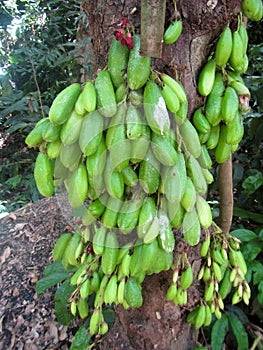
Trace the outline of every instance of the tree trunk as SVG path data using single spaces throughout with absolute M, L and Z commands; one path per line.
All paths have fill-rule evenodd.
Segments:
M 101 349 L 149 350 L 153 349 L 164 350 L 175 349 L 179 350 L 194 349 L 197 333 L 186 321 L 187 313 L 198 303 L 202 287 L 197 281 L 190 287 L 187 305 L 183 307 L 175 306 L 173 302 L 168 302 L 165 298 L 166 292 L 171 282 L 171 271 L 155 275 L 148 276 L 143 283 L 143 304 L 142 308 L 124 310 L 121 305 L 116 307 L 116 322 L 105 336 L 100 344 Z M 191 118 L 193 111 L 204 103 L 203 98 L 197 93 L 196 82 L 200 70 L 215 47 L 216 40 L 227 23 L 231 22 L 231 26 L 236 27 L 237 21 L 237 16 L 241 9 L 241 0 L 222 1 L 212 0 L 187 0 L 179 1 L 175 3 L 183 21 L 183 30 L 182 34 L 174 45 L 163 45 L 161 52 L 162 57 L 152 59 L 152 67 L 160 72 L 166 73 L 177 78 L 184 86 L 187 93 L 189 106 L 189 118 Z M 87 17 L 89 25 L 87 30 L 81 27 L 78 34 L 79 41 L 89 37 L 85 46 L 82 57 L 83 71 L 83 80 L 94 78 L 99 70 L 104 68 L 107 64 L 107 56 L 110 43 L 118 24 L 122 18 L 127 18 L 134 27 L 136 33 L 140 33 L 141 13 L 140 0 L 122 0 L 118 1 L 106 0 L 83 0 L 83 10 Z M 179 231 L 177 237 L 175 256 L 183 252 L 187 253 L 189 261 L 193 264 L 196 278 L 200 265 L 199 246 L 191 247 L 185 244 Z M 174 1 L 166 1 L 165 30 L 174 18 Z

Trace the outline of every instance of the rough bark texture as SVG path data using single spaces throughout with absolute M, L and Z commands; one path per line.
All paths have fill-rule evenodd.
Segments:
M 219 225 L 223 232 L 229 232 L 232 223 L 233 209 L 233 194 L 232 171 L 232 155 L 230 158 L 219 166 L 219 184 L 220 206 L 220 210 Z
M 187 313 L 197 303 L 202 286 L 196 284 L 191 287 L 189 301 L 186 307 L 176 307 L 173 303 L 165 301 L 165 295 L 171 280 L 171 272 L 147 277 L 143 284 L 143 293 L 144 303 L 140 309 L 123 310 L 119 305 L 116 309 L 116 322 L 109 332 L 103 339 L 100 348 L 105 349 L 148 350 L 152 349 L 165 350 L 174 349 L 181 350 L 194 349 L 196 334 L 195 330 L 185 322 Z M 231 21 L 231 26 L 235 27 L 237 22 L 237 15 L 240 11 L 241 0 L 222 1 L 212 0 L 184 0 L 176 3 L 183 22 L 183 32 L 175 45 L 163 45 L 161 58 L 152 60 L 152 67 L 161 72 L 166 72 L 172 76 L 176 76 L 183 84 L 187 93 L 189 104 L 189 119 L 195 109 L 204 103 L 203 98 L 197 93 L 196 81 L 201 68 L 213 51 L 217 38 L 227 23 Z M 104 68 L 107 63 L 107 55 L 113 34 L 121 18 L 126 18 L 134 25 L 136 33 L 140 33 L 140 0 L 125 1 L 101 0 L 84 0 L 83 9 L 87 17 L 89 24 L 87 31 L 82 28 L 79 32 L 79 41 L 89 36 L 91 40 L 86 43 L 83 54 L 84 79 L 95 77 L 98 70 Z M 197 274 L 200 264 L 199 247 L 188 248 L 183 242 L 179 231 L 175 256 L 181 251 L 186 252 L 190 260 L 195 266 L 195 274 Z M 165 26 L 165 30 L 174 18 L 174 6 L 173 1 L 167 1 Z

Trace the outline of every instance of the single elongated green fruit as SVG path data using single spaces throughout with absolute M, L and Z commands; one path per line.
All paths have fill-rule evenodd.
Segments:
M 64 145 L 70 145 L 78 141 L 82 125 L 83 120 L 82 116 L 78 114 L 77 114 L 74 109 L 66 121 L 63 125 L 61 130 L 60 135 L 61 140 Z
M 228 61 L 230 57 L 232 50 L 232 33 L 230 28 L 226 27 L 221 34 L 216 46 L 216 50 L 215 55 L 216 64 L 221 67 L 225 65 Z
M 133 252 L 131 256 L 130 267 L 129 265 L 130 271 L 130 275 L 136 277 L 137 277 L 143 272 L 141 264 L 142 256 L 142 250 L 143 246 L 141 241 L 139 240 L 138 239 L 135 243 L 135 248 L 134 246 Z
M 99 309 L 100 308 L 96 308 L 93 312 L 93 314 L 91 315 L 89 327 L 89 331 L 91 335 L 95 335 L 98 332 L 99 328 L 100 321 L 101 317 L 101 313 Z
M 225 91 L 224 95 L 222 99 L 222 111 L 221 109 L 222 116 L 222 120 L 228 123 L 232 121 L 237 113 L 238 112 L 239 104 L 238 96 L 235 90 L 230 86 L 228 86 Z
M 160 174 L 160 164 L 154 156 L 153 152 L 152 152 L 151 148 L 149 148 L 145 156 L 145 158 L 140 164 L 139 174 L 139 178 L 140 184 L 142 188 L 147 194 L 151 194 L 155 193 L 159 186 Z
M 175 43 L 181 34 L 182 32 L 183 27 L 182 22 L 181 20 L 177 20 L 175 21 L 169 25 L 164 34 L 164 42 L 167 44 L 171 44 Z
M 220 124 L 217 125 L 212 127 L 207 141 L 207 148 L 210 149 L 215 149 L 218 144 L 219 140 L 220 132 Z
M 205 305 L 205 317 L 204 326 L 209 326 L 211 324 L 212 320 L 212 313 L 209 305 Z M 201 350 L 203 349 L 198 349 Z
M 224 299 L 225 299 L 230 292 L 232 288 L 232 284 L 230 280 L 230 271 L 228 268 L 225 273 L 223 278 L 220 284 L 219 293 L 223 300 Z
M 139 109 L 132 105 L 128 107 L 126 115 L 126 130 L 127 138 L 132 140 L 141 137 L 143 129 L 142 122 L 142 115 Z
M 43 139 L 42 135 L 43 131 L 49 123 L 49 119 L 47 118 L 43 118 L 39 121 L 38 121 L 34 128 L 33 128 L 27 136 L 25 140 L 25 142 L 29 148 L 33 147 L 40 143 Z
M 115 114 L 117 110 L 116 99 L 113 85 L 111 80 L 110 73 L 107 71 L 100 71 L 97 76 L 95 80 L 95 87 L 97 95 L 97 107 L 100 113 L 105 117 L 111 117 Z
M 160 248 L 156 257 L 156 262 L 154 266 L 153 267 L 153 273 L 159 273 L 163 271 L 166 271 L 170 269 L 173 263 L 173 252 L 167 252 Z
M 202 168 L 202 172 L 206 181 L 207 184 L 209 184 L 213 183 L 214 179 L 213 176 L 208 169 L 206 169 Z
M 80 297 L 77 303 L 77 307 L 79 314 L 82 319 L 85 319 L 88 315 L 89 310 L 88 306 L 88 302 L 86 298 L 84 298 Z
M 137 233 L 138 237 L 142 239 L 146 234 L 153 220 L 156 215 L 156 206 L 155 202 L 152 197 L 146 197 L 143 203 L 140 211 L 138 220 Z
M 81 236 L 79 233 L 76 233 L 72 235 L 72 237 L 68 243 L 67 247 L 63 255 L 62 264 L 64 259 L 67 260 L 68 263 L 73 266 L 78 266 L 78 262 L 76 258 L 75 257 L 75 251 L 77 248 L 82 237 Z
M 91 281 L 90 279 L 86 279 L 82 284 L 80 288 L 80 296 L 83 298 L 87 298 L 91 293 Z
M 186 212 L 184 216 L 182 227 L 183 231 L 183 235 L 185 240 L 189 245 L 194 246 L 198 244 L 200 239 L 201 228 L 200 225 L 199 220 L 196 209 L 195 208 L 190 212 Z
M 61 142 L 60 140 L 56 140 L 56 141 L 51 142 L 47 144 L 46 151 L 47 155 L 49 159 L 56 159 L 59 155 L 60 150 L 61 146 Z
M 200 157 L 201 151 L 201 146 L 198 134 L 195 128 L 191 122 L 187 119 L 181 126 L 180 129 L 180 133 L 183 139 L 183 143 L 188 152 L 189 152 L 196 158 Z
M 199 76 L 198 81 L 198 92 L 203 96 L 208 96 L 212 90 L 215 78 L 216 64 L 216 62 L 212 59 L 210 59 L 205 65 L 202 69 Z
M 157 239 L 155 239 L 149 244 L 143 244 L 142 253 L 141 263 L 142 269 L 146 272 L 151 270 L 155 263 L 156 257 L 158 253 L 158 243 Z
M 123 195 L 124 191 L 124 186 L 123 177 L 121 173 L 112 169 L 110 162 L 110 158 L 108 157 L 106 161 L 106 163 L 104 171 L 104 179 L 105 187 L 110 196 L 116 198 L 120 199 Z
M 149 77 L 150 73 L 151 62 L 151 58 L 147 56 L 141 56 L 140 53 L 140 36 L 138 35 L 134 35 L 133 38 L 133 42 L 134 46 L 132 50 L 130 52 L 128 63 L 127 74 L 127 81 L 128 85 L 131 90 L 137 90 L 144 86 Z
M 217 162 L 220 163 L 224 163 L 230 156 L 232 150 L 232 146 L 226 142 L 227 132 L 226 125 L 222 125 L 220 129 L 220 135 L 218 143 L 215 150 L 215 157 Z
M 202 196 L 198 195 L 197 194 L 196 203 L 196 208 L 199 220 L 200 223 L 203 228 L 208 228 L 212 223 L 212 214 L 211 209 L 209 205 L 205 199 Z
M 83 90 L 78 97 L 77 101 L 75 103 L 74 109 L 77 114 L 81 116 L 83 116 L 84 115 L 86 111 L 83 103 Z
M 113 275 L 109 280 L 105 289 L 104 294 L 104 302 L 107 304 L 111 304 L 116 300 L 117 296 L 117 291 L 118 287 L 117 280 L 117 276 L 115 275 Z
M 106 193 L 101 196 L 101 197 L 97 199 L 92 201 L 87 208 L 86 212 L 82 215 L 82 221 L 85 226 L 88 226 L 92 224 L 98 218 L 104 213 L 106 205 L 106 203 L 108 199 L 108 194 Z
M 95 233 L 93 239 L 93 250 L 95 254 L 100 255 L 103 253 L 105 244 L 105 240 L 107 232 L 105 227 L 104 226 L 100 226 L 102 227 L 96 228 Z
M 94 154 L 97 150 L 101 142 L 103 129 L 103 117 L 97 110 L 86 115 L 83 119 L 81 130 L 79 136 L 79 144 L 82 151 L 86 156 L 90 156 Z
M 238 31 L 243 43 L 243 53 L 245 56 L 247 52 L 248 42 L 248 34 L 247 32 L 246 25 L 242 24 L 240 24 Z
M 70 204 L 73 208 L 78 207 L 83 204 L 86 198 L 87 198 L 88 190 L 88 181 L 87 172 L 86 168 L 84 164 L 80 164 L 78 167 L 71 176 L 69 181 L 68 194 L 68 199 Z
M 232 33 L 232 48 L 231 55 L 229 61 L 231 65 L 234 69 L 237 67 L 241 66 L 243 63 L 243 53 L 244 51 L 243 46 L 243 42 L 238 31 L 234 31 L 236 32 Z
M 116 40 L 114 37 L 111 43 L 108 58 L 108 68 L 114 87 L 117 88 L 123 83 L 124 83 L 124 78 L 126 71 L 128 63 L 129 54 L 129 50 L 127 46 L 121 44 L 121 42 Z
M 127 167 L 122 170 L 122 172 L 124 184 L 131 187 L 136 186 L 136 185 L 138 182 L 138 176 L 136 172 L 132 166 L 130 165 L 127 166 Z
M 196 316 L 195 326 L 197 329 L 202 327 L 205 321 L 206 316 L 206 312 L 205 305 L 203 304 L 201 304 L 198 309 L 197 318 Z
M 179 110 L 180 106 L 180 102 L 178 98 L 176 93 L 166 84 L 164 84 L 161 90 L 162 95 L 165 101 L 167 108 L 170 112 L 175 113 Z
M 193 119 L 193 123 L 197 130 L 201 133 L 209 133 L 211 128 L 211 126 L 206 117 L 203 113 L 202 110 L 202 108 L 200 107 L 194 112 Z
M 187 118 L 188 112 L 188 101 L 186 100 L 185 102 L 181 103 L 179 110 L 178 109 L 177 113 L 173 114 L 173 117 L 175 124 L 179 126 L 183 124 Z
M 61 145 L 60 154 L 59 153 L 60 160 L 64 167 L 70 170 L 71 171 L 75 171 L 78 166 L 82 153 L 79 146 L 78 142 L 75 143 L 70 145 Z
M 60 137 L 61 129 L 61 125 L 56 125 L 52 123 L 49 121 L 43 129 L 42 134 L 43 139 L 48 142 L 53 142 L 59 139 Z
M 172 166 L 176 164 L 178 157 L 176 150 L 170 142 L 168 138 L 169 137 L 159 135 L 153 132 L 152 137 L 152 141 L 151 145 L 154 155 L 159 162 L 165 166 Z
M 156 133 L 162 135 L 168 134 L 170 127 L 170 121 L 169 116 L 164 99 L 161 93 L 160 89 L 157 84 L 152 81 L 148 81 L 146 85 L 144 91 L 144 109 L 147 122 L 151 129 Z
M 170 87 L 177 96 L 181 104 L 185 103 L 187 100 L 187 96 L 184 88 L 181 83 L 180 83 L 168 75 L 166 74 L 161 74 L 161 78 L 164 83 Z
M 202 145 L 201 153 L 197 160 L 199 160 L 198 161 L 202 168 L 206 169 L 210 169 L 212 166 L 212 160 L 209 153 L 207 148 L 206 145 Z
M 202 169 L 198 161 L 197 161 L 191 154 L 186 163 L 187 165 L 187 171 L 188 175 L 191 179 L 192 180 L 194 185 L 197 192 L 198 193 L 202 195 L 206 194 L 207 190 L 207 183 L 205 177 L 204 177 Z
M 115 94 L 116 96 L 116 101 L 117 103 L 125 101 L 127 98 L 127 87 L 125 83 L 122 83 L 116 90 Z
M 72 233 L 68 232 L 63 234 L 57 240 L 52 252 L 52 256 L 55 261 L 58 261 L 62 259 L 64 252 L 72 236 Z
M 91 81 L 87 81 L 83 90 L 82 95 L 82 99 L 83 105 L 85 109 L 87 112 L 91 112 L 95 111 L 96 107 L 97 101 L 96 91 L 94 85 Z
M 136 90 L 130 90 L 128 96 L 129 101 L 135 106 L 141 106 L 141 105 L 143 102 L 143 88 Z
M 243 0 L 242 5 L 242 10 L 245 16 L 249 19 L 253 21 L 260 21 L 262 18 L 263 12 L 263 8 L 262 1 L 258 0 Z
M 243 137 L 244 133 L 244 128 L 243 124 L 242 117 L 241 113 L 237 112 L 235 116 L 232 121 L 227 124 L 226 125 L 226 142 L 231 145 L 234 145 L 239 143 Z
M 160 231 L 160 223 L 158 217 L 159 216 L 155 216 L 144 237 L 143 236 L 143 241 L 145 244 L 149 244 L 150 243 L 159 235 Z
M 177 285 L 172 283 L 169 287 L 166 294 L 166 299 L 170 301 L 175 299 L 177 291 Z
M 124 300 L 124 295 L 125 285 L 126 281 L 125 283 L 125 278 L 124 278 L 119 282 L 118 286 L 117 295 L 117 301 L 119 304 L 123 304 Z
M 135 307 L 137 308 L 142 306 L 143 301 L 142 296 L 141 287 L 136 281 L 134 278 L 130 278 L 125 284 L 124 295 L 124 297 L 126 301 L 130 307 Z
M 106 236 L 105 243 L 105 247 L 102 256 L 101 263 L 102 269 L 104 274 L 109 275 L 113 273 L 116 267 L 119 251 L 119 246 L 117 238 L 115 233 L 110 231 L 108 231 Z
M 50 197 L 52 196 L 54 192 L 53 177 L 53 171 L 50 160 L 48 159 L 47 155 L 42 153 L 38 153 L 34 167 L 34 177 L 38 190 L 41 194 L 42 195 L 46 197 Z
M 79 83 L 74 83 L 67 87 L 58 94 L 54 100 L 50 108 L 49 113 L 49 117 L 51 122 L 55 124 L 63 124 L 69 117 L 71 113 L 74 108 L 75 103 L 81 91 L 81 87 Z
M 247 272 L 247 267 L 246 263 L 244 259 L 244 257 L 241 251 L 236 251 L 233 249 L 232 248 L 229 252 L 229 260 L 232 266 L 234 267 L 238 266 L 244 275 L 245 276 Z
M 130 161 L 133 163 L 138 163 L 142 161 L 144 159 L 150 144 L 150 136 L 151 132 L 149 126 L 143 123 L 142 128 L 142 134 L 140 138 L 135 139 L 131 140 L 131 152 Z
M 181 203 L 173 203 L 168 201 L 168 211 L 169 217 L 171 221 L 171 226 L 178 229 L 182 226 L 183 221 L 185 213 L 185 211 Z
M 195 205 L 196 201 L 196 190 L 194 185 L 190 177 L 187 177 L 186 183 L 185 190 L 182 197 L 181 202 L 182 205 L 187 212 L 191 212 L 193 209 Z
M 96 177 L 102 175 L 105 167 L 106 162 L 107 152 L 104 138 L 102 137 L 97 149 L 93 154 L 86 158 L 86 165 L 89 175 L 96 179 Z
M 216 72 L 214 84 L 212 90 L 207 99 L 205 106 L 205 114 L 208 121 L 212 126 L 215 126 L 219 124 L 221 120 L 221 110 L 222 98 L 225 88 L 223 77 L 221 72 Z
M 174 250 L 175 240 L 174 236 L 168 215 L 165 210 L 159 209 L 158 213 L 159 225 L 159 234 L 158 238 L 160 243 L 163 250 L 169 253 L 173 251 Z
M 189 266 L 182 272 L 180 280 L 180 285 L 182 289 L 188 289 L 190 287 L 193 282 L 193 271 L 191 266 Z
M 109 197 L 106 208 L 102 216 L 102 221 L 103 225 L 109 228 L 111 228 L 116 227 L 118 214 L 122 204 L 122 201 L 116 198 L 110 197 Z
M 202 243 L 200 249 L 200 253 L 201 257 L 206 257 L 208 253 L 210 247 L 211 237 L 209 233 L 206 238 Z

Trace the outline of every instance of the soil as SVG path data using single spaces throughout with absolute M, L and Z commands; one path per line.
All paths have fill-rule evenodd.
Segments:
M 49 290 L 37 297 L 35 285 L 42 276 L 44 268 L 52 261 L 51 252 L 56 240 L 61 233 L 69 229 L 63 217 L 56 196 L 48 199 L 43 199 L 35 203 L 29 204 L 3 218 L 0 222 L 0 277 L 1 281 L 0 298 L 0 349 L 32 350 L 43 349 L 59 349 L 68 350 L 73 337 L 79 326 L 73 321 L 69 328 L 57 322 L 54 313 L 54 294 L 55 288 Z

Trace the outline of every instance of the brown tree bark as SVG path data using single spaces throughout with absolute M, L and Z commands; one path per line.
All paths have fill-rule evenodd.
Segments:
M 142 308 L 125 310 L 120 306 L 116 306 L 116 321 L 99 345 L 101 349 L 151 350 L 149 349 L 167 350 L 172 349 L 185 350 L 194 348 L 197 335 L 196 331 L 186 321 L 186 317 L 189 310 L 199 302 L 201 287 L 197 281 L 191 286 L 187 305 L 183 307 L 176 306 L 171 302 L 166 301 L 165 297 L 167 289 L 171 282 L 171 271 L 156 275 L 148 276 L 143 283 L 143 298 L 144 302 Z M 203 104 L 204 100 L 197 92 L 196 81 L 201 68 L 215 47 L 216 39 L 229 21 L 234 27 L 237 22 L 237 16 L 241 9 L 241 0 L 195 0 L 178 0 L 176 4 L 183 23 L 183 32 L 175 45 L 162 45 L 162 58 L 152 59 L 152 67 L 161 72 L 165 72 L 178 78 L 186 89 L 189 105 L 189 119 L 195 109 Z M 134 26 L 136 33 L 140 33 L 141 14 L 139 0 L 122 0 L 118 1 L 108 0 L 83 0 L 83 10 L 87 17 L 89 24 L 87 31 L 80 27 L 79 34 L 79 41 L 88 36 L 90 40 L 86 45 L 83 52 L 82 62 L 85 69 L 83 73 L 84 80 L 88 78 L 94 78 L 98 70 L 105 67 L 107 63 L 107 55 L 114 31 L 122 18 L 127 18 Z M 199 246 L 191 247 L 187 246 L 182 239 L 180 230 L 177 234 L 175 254 L 175 259 L 178 254 L 185 252 L 197 275 L 200 265 Z M 173 19 L 174 11 L 174 1 L 167 1 L 166 5 L 165 24 L 165 30 Z

